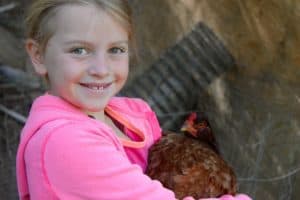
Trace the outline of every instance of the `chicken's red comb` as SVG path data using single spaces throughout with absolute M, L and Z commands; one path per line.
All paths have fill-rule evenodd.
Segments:
M 196 112 L 193 112 L 189 115 L 188 120 L 190 121 L 194 121 L 197 117 L 197 116 Z

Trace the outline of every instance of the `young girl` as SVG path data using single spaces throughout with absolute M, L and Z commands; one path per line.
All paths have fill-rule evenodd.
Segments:
M 158 181 L 152 180 L 143 173 L 147 164 L 147 152 L 150 146 L 161 137 L 161 131 L 156 116 L 150 108 L 144 101 L 137 99 L 114 97 L 123 86 L 127 78 L 130 53 L 132 49 L 132 27 L 128 2 L 124 0 L 36 0 L 32 5 L 27 18 L 28 39 L 26 41 L 26 49 L 32 61 L 35 71 L 46 79 L 49 85 L 48 92 L 34 101 L 26 124 L 21 134 L 21 139 L 17 156 L 17 177 L 20 200 L 42 200 L 55 199 L 78 200 L 92 199 L 131 200 L 143 199 L 148 200 L 171 200 L 175 199 L 174 193 L 161 185 Z M 223 198 L 234 199 L 231 195 Z M 243 199 L 243 196 L 237 197 Z

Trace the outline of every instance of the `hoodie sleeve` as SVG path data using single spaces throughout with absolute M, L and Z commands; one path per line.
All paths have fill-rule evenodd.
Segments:
M 128 160 L 126 156 L 108 136 L 93 133 L 89 130 L 85 130 L 79 125 L 69 125 L 59 129 L 50 135 L 45 143 L 43 154 L 43 161 L 44 175 L 50 188 L 59 199 L 78 200 L 90 199 L 89 200 L 98 199 L 117 200 L 121 199 L 126 200 L 138 199 L 149 200 L 158 199 L 171 200 L 175 199 L 174 193 L 162 186 L 160 182 L 152 180 L 147 176 L 143 174 L 142 169 L 137 165 L 131 164 Z

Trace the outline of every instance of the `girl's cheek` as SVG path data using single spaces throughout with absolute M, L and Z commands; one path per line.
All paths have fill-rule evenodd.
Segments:
M 128 70 L 129 66 L 129 60 L 127 59 L 121 59 L 119 60 L 110 62 L 109 65 L 115 70 L 116 70 L 124 72 Z

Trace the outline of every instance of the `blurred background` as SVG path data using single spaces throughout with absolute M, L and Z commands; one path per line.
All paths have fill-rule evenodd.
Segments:
M 300 54 L 300 0 L 253 0 L 249 1 L 233 0 L 221 0 L 217 1 L 201 0 L 131 0 L 136 28 L 139 59 L 132 62 L 131 73 L 127 88 L 134 87 L 137 78 L 142 77 L 153 67 L 157 67 L 156 63 L 169 52 L 192 31 L 199 22 L 203 22 L 222 43 L 234 60 L 234 66 L 210 77 L 206 84 L 200 87 L 194 85 L 186 86 L 193 100 L 193 107 L 182 106 L 181 112 L 195 109 L 203 111 L 208 115 L 223 154 L 225 158 L 234 168 L 238 177 L 240 192 L 247 193 L 255 199 L 294 200 L 300 199 Z M 17 199 L 17 194 L 15 176 L 15 157 L 21 128 L 30 108 L 33 98 L 43 93 L 43 83 L 34 73 L 23 48 L 24 43 L 23 26 L 24 11 L 29 0 L 0 0 L 0 109 L 0 199 Z M 158 110 L 157 113 L 163 128 L 172 129 L 171 125 L 166 125 L 169 116 L 178 114 L 178 110 L 170 108 L 166 110 Z M 187 61 L 187 65 L 180 65 L 178 69 L 192 70 L 193 66 Z M 210 65 L 203 65 L 203 71 L 209 71 Z M 182 80 L 190 77 L 182 73 Z

